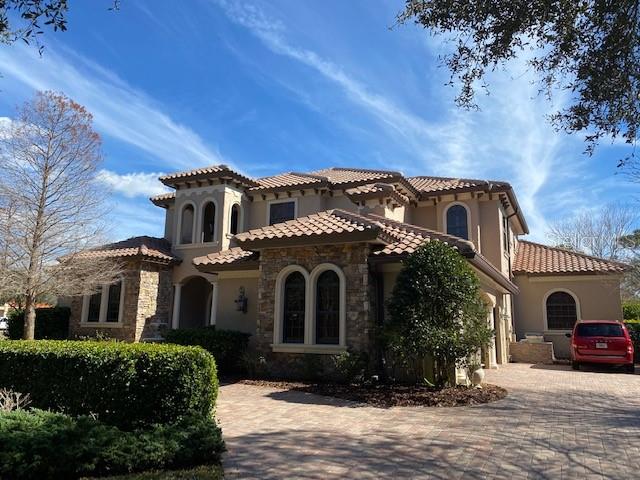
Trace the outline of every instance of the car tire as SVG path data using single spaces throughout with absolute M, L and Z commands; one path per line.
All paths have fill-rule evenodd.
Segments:
M 580 364 L 578 362 L 574 361 L 572 361 L 571 365 L 573 370 L 579 370 L 580 366 Z
M 624 368 L 626 373 L 634 374 L 635 372 L 635 365 L 633 364 L 628 364 L 624 366 Z

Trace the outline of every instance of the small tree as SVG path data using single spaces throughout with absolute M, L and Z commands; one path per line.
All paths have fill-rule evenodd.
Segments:
M 3 277 L 0 286 L 0 297 L 24 299 L 25 311 L 24 339 L 34 339 L 36 301 L 50 295 L 74 295 L 92 292 L 98 284 L 112 282 L 120 271 L 119 265 L 110 259 L 82 259 L 78 253 L 99 243 L 106 224 L 105 192 L 95 178 L 102 161 L 100 137 L 92 128 L 92 116 L 84 108 L 63 95 L 51 92 L 41 92 L 23 106 L 0 136 L 0 231 L 0 261 Z
M 422 246 L 407 258 L 397 280 L 388 304 L 390 320 L 386 327 L 386 337 L 391 350 L 415 370 L 425 357 L 431 357 L 434 362 L 434 378 L 437 386 L 444 386 L 449 381 L 449 373 L 454 366 L 464 364 L 470 355 L 477 353 L 479 349 L 488 346 L 493 334 L 487 322 L 488 309 L 482 298 L 477 276 L 462 256 L 453 248 L 441 242 L 433 241 Z

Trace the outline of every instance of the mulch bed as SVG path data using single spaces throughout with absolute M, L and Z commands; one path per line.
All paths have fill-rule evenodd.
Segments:
M 475 405 L 492 402 L 506 397 L 507 392 L 504 388 L 490 384 L 485 384 L 480 388 L 476 388 L 460 386 L 437 389 L 424 386 L 414 386 L 391 384 L 367 385 L 346 385 L 342 384 L 290 382 L 285 381 L 241 380 L 240 383 L 258 386 L 266 386 L 286 390 L 291 390 L 344 399 L 381 408 L 386 408 L 397 406 L 449 407 Z

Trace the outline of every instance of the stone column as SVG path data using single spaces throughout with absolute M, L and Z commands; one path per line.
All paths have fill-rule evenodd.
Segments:
M 218 298 L 218 282 L 217 278 L 215 279 L 211 279 L 210 282 L 212 286 L 211 306 L 210 311 L 210 315 L 209 324 L 215 327 L 216 323 L 217 310 Z
M 171 325 L 172 328 L 175 329 L 179 328 L 179 319 L 180 309 L 181 293 L 182 283 L 175 283 L 174 286 L 174 294 L 173 311 Z

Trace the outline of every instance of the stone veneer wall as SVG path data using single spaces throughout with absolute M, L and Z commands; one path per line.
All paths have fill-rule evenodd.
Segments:
M 83 297 L 72 297 L 70 304 L 71 309 L 70 324 L 70 337 L 94 336 L 99 333 L 108 337 L 131 342 L 151 338 L 157 338 L 162 327 L 168 325 L 172 290 L 170 267 L 138 260 L 126 262 L 125 266 L 124 279 L 124 296 L 122 326 L 85 326 L 80 324 L 81 320 Z
M 258 301 L 257 324 L 255 343 L 256 349 L 267 358 L 271 374 L 282 376 L 299 376 L 302 370 L 309 369 L 310 357 L 314 357 L 313 362 L 328 362 L 328 356 L 323 354 L 307 354 L 272 352 L 271 346 L 273 339 L 276 277 L 283 268 L 290 265 L 300 265 L 310 272 L 318 265 L 324 263 L 333 263 L 342 269 L 346 278 L 346 342 L 349 350 L 372 352 L 374 317 L 372 310 L 374 294 L 367 260 L 370 250 L 369 245 L 360 243 L 318 246 L 269 249 L 261 251 L 260 264 L 261 274 L 258 281 Z

